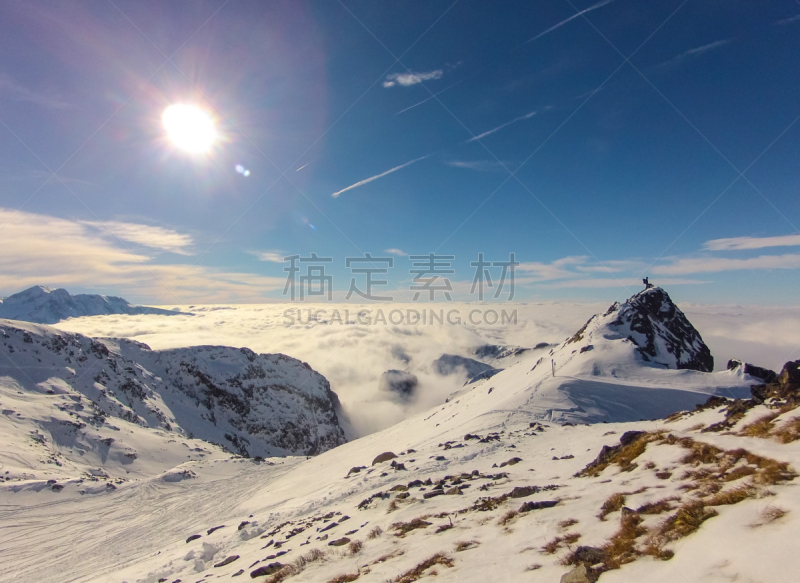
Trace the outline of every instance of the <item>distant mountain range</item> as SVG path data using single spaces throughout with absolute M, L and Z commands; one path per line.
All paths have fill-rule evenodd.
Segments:
M 87 316 L 118 314 L 138 315 L 143 314 L 168 315 L 192 315 L 183 312 L 133 305 L 121 297 L 90 294 L 71 295 L 66 289 L 51 289 L 41 286 L 35 286 L 21 292 L 0 300 L 0 318 L 25 321 L 43 324 L 53 324 L 68 318 Z

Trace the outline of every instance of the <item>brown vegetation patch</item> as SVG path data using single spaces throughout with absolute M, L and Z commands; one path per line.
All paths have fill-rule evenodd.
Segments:
M 674 508 L 671 502 L 679 501 L 681 499 L 677 496 L 670 496 L 672 497 L 665 498 L 655 502 L 647 503 L 639 507 L 636 512 L 640 514 L 651 515 L 655 515 L 670 511 Z
M 570 533 L 563 536 L 557 537 L 545 544 L 542 548 L 542 552 L 545 554 L 553 554 L 562 547 L 574 544 L 576 542 L 580 539 L 581 535 L 576 533 Z
M 425 575 L 425 571 L 436 565 L 440 565 L 448 567 L 448 568 L 453 567 L 453 560 L 442 553 L 437 553 L 410 570 L 394 579 L 394 583 L 411 583 L 418 580 Z
M 603 521 L 608 514 L 618 511 L 624 506 L 626 499 L 625 493 L 616 493 L 609 497 L 603 504 L 598 518 Z
M 426 528 L 433 523 L 426 521 L 427 515 L 420 517 L 418 517 L 408 522 L 398 522 L 394 523 L 390 526 L 390 530 L 396 530 L 395 536 L 402 537 L 409 532 L 417 529 Z

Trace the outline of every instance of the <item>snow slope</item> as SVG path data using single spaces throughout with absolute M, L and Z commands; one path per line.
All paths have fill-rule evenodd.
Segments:
M 65 319 L 75 317 L 117 314 L 140 315 L 175 315 L 181 313 L 177 311 L 131 305 L 121 297 L 84 294 L 71 295 L 66 289 L 51 289 L 41 286 L 36 286 L 0 300 L 0 318 L 26 321 L 45 324 L 53 324 Z
M 249 460 L 197 460 L 182 465 L 198 478 L 174 483 L 155 478 L 91 497 L 45 492 L 37 503 L 5 497 L 0 515 L 0 534 L 4 543 L 3 580 L 42 583 L 72 581 L 114 583 L 193 582 L 212 578 L 271 581 L 267 576 L 252 575 L 261 567 L 290 566 L 286 581 L 327 583 L 344 574 L 342 581 L 414 581 L 401 576 L 435 559 L 422 573 L 429 576 L 435 570 L 444 581 L 556 581 L 574 567 L 565 564 L 581 544 L 602 550 L 629 520 L 641 521 L 635 543 L 640 551 L 655 542 L 670 560 L 635 553 L 600 578 L 603 582 L 688 580 L 700 583 L 731 581 L 794 582 L 800 556 L 790 551 L 798 532 L 800 505 L 791 469 L 800 467 L 800 440 L 786 444 L 739 434 L 754 420 L 776 409 L 757 404 L 727 432 L 704 432 L 726 416 L 723 404 L 666 421 L 564 426 L 525 421 L 503 410 L 477 406 L 456 420 L 447 406 L 306 460 L 298 458 L 260 462 Z M 645 432 L 646 444 L 627 467 L 615 461 L 595 474 L 580 472 L 608 447 L 615 447 L 631 430 Z M 702 501 L 707 517 L 697 531 L 678 538 L 657 539 L 671 519 Z M 797 416 L 793 409 L 774 419 L 777 427 Z M 492 401 L 496 395 L 474 388 L 478 401 Z M 761 471 L 788 463 L 776 479 Z M 727 477 L 711 482 L 701 476 L 720 470 Z M 731 464 L 726 459 L 745 450 L 750 457 Z M 742 492 L 744 496 L 721 502 L 725 492 Z M 685 459 L 694 451 L 706 452 L 701 460 Z

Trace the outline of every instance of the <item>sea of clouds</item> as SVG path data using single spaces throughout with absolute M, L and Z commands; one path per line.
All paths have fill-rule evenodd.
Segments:
M 349 417 L 347 431 L 349 437 L 362 436 L 387 427 L 442 402 L 467 381 L 466 374 L 440 376 L 430 364 L 444 353 L 475 358 L 475 349 L 486 344 L 529 347 L 542 343 L 559 343 L 579 329 L 591 315 L 607 310 L 607 303 L 529 302 L 497 305 L 472 303 L 367 305 L 341 304 L 186 305 L 177 308 L 192 315 L 166 316 L 100 316 L 70 319 L 57 324 L 62 329 L 97 337 L 124 337 L 143 342 L 156 349 L 212 344 L 246 347 L 260 353 L 283 353 L 302 360 L 327 377 Z M 681 305 L 682 309 L 700 332 L 715 358 L 717 369 L 723 369 L 731 357 L 779 370 L 785 361 L 800 358 L 800 307 Z M 385 370 L 408 370 L 420 380 L 414 395 L 407 401 L 390 392 L 379 389 L 379 380 Z M 512 359 L 488 363 L 502 368 L 514 363 Z

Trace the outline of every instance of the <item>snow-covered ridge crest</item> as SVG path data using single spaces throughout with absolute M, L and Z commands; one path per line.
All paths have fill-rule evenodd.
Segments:
M 0 320 L 0 388 L 19 387 L 23 393 L 51 399 L 51 410 L 67 410 L 81 431 L 103 427 L 116 419 L 161 432 L 193 437 L 224 446 L 232 452 L 247 456 L 313 455 L 344 443 L 345 437 L 337 416 L 339 401 L 326 379 L 299 360 L 280 354 L 257 354 L 246 348 L 204 346 L 158 351 L 134 341 L 119 339 L 93 339 L 82 335 L 63 332 L 47 326 Z M 45 413 L 38 421 L 41 430 L 47 432 L 53 415 Z
M 176 315 L 182 313 L 177 311 L 133 305 L 121 297 L 87 294 L 72 295 L 65 289 L 50 289 L 43 286 L 36 286 L 0 300 L 0 318 L 33 322 L 44 324 L 54 324 L 64 319 L 74 317 L 116 314 L 140 315 L 144 314 L 167 315 Z

